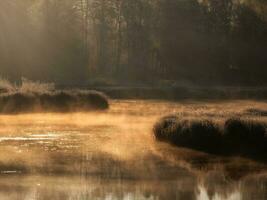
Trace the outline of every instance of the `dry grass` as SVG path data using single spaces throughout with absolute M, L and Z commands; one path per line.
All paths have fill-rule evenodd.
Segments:
M 56 90 L 55 89 L 55 84 L 53 83 L 43 83 L 39 81 L 32 81 L 23 77 L 21 78 L 21 82 L 20 84 L 12 83 L 7 79 L 3 78 L 0 77 L 0 93 L 21 92 L 19 93 L 42 93 L 52 91 Z
M 248 155 L 255 156 L 258 154 L 262 154 L 266 155 L 265 150 L 267 150 L 265 146 L 267 144 L 266 131 L 266 125 L 264 122 L 257 120 L 252 120 L 236 118 L 231 118 L 227 120 L 226 121 L 224 127 L 224 138 L 223 136 L 225 148 L 224 152 L 234 153 L 244 155 Z
M 13 84 L 9 81 L 7 79 L 1 78 L 0 79 L 0 93 L 5 93 L 10 92 L 15 90 L 15 88 Z
M 60 112 L 79 111 L 83 111 L 98 110 L 107 109 L 109 106 L 107 98 L 104 94 L 94 91 L 68 90 L 56 90 L 54 83 L 48 83 L 34 82 L 23 78 L 20 86 L 12 84 L 8 81 L 3 79 L 0 80 L 0 95 L 0 113 L 14 113 L 37 112 Z
M 154 130 L 155 135 L 158 140 L 170 142 L 178 146 L 187 147 L 195 149 L 209 152 L 213 152 L 217 150 L 220 145 L 221 137 L 219 128 L 216 124 L 209 120 L 195 120 L 183 119 L 179 117 L 171 116 L 164 118 L 159 122 L 155 125 Z
M 44 83 L 37 81 L 32 81 L 28 79 L 22 77 L 21 86 L 17 87 L 17 89 L 19 92 L 26 93 L 44 93 L 50 91 L 54 91 L 55 89 L 55 84 L 53 83 Z
M 267 141 L 266 128 L 266 123 L 258 120 L 241 119 L 236 117 L 234 118 L 224 119 L 224 123 L 212 120 L 188 118 L 189 119 L 183 118 L 181 116 L 171 116 L 163 118 L 154 125 L 154 134 L 157 140 L 168 142 L 177 146 L 189 148 L 215 154 L 248 156 L 253 158 L 266 160 Z
M 81 111 L 100 110 L 107 109 L 109 106 L 106 96 L 101 93 L 93 91 L 75 91 L 58 91 L 42 93 L 27 93 L 17 92 L 4 94 L 0 95 L 0 113 L 14 113 L 37 112 L 62 112 Z

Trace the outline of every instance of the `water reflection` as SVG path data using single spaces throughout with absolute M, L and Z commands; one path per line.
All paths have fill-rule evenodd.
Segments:
M 173 147 L 167 144 L 157 143 L 150 132 L 153 124 L 159 117 L 168 113 L 185 112 L 191 115 L 215 115 L 218 120 L 222 117 L 234 114 L 240 114 L 250 106 L 253 102 L 198 103 L 194 102 L 172 103 L 151 101 L 114 101 L 109 112 L 65 114 L 32 114 L 13 116 L 0 116 L 0 199 L 39 200 L 61 199 L 80 200 L 87 199 L 130 200 L 141 199 L 161 200 L 184 199 L 188 200 L 251 199 L 267 199 L 267 178 L 266 165 L 241 158 L 226 158 L 213 156 L 198 152 Z M 262 103 L 256 103 L 256 106 L 263 107 Z
M 203 200 L 209 199 L 214 200 L 221 200 L 256 199 L 263 200 L 267 198 L 266 186 L 267 182 L 266 175 L 262 175 L 259 177 L 251 177 L 244 180 L 233 183 L 228 183 L 231 185 L 221 185 L 220 180 L 219 179 L 211 185 L 207 186 L 201 184 L 193 177 L 189 177 L 185 179 L 169 180 L 165 180 L 161 181 L 157 180 L 148 180 L 144 181 L 140 180 L 130 180 L 82 178 L 83 177 L 70 176 L 60 177 L 54 176 L 37 176 L 1 177 L 0 182 L 0 200 L 12 199 L 16 200 L 27 199 L 42 199 L 40 200 L 52 199 L 59 200 L 64 199 L 77 200 L 88 199 L 93 200 L 97 199 L 132 200 L 149 199 L 153 200 L 170 199 Z

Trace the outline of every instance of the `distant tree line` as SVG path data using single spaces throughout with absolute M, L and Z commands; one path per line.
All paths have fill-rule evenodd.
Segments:
M 63 82 L 71 81 L 81 83 L 96 77 L 118 80 L 140 81 L 177 80 L 183 80 L 198 84 L 236 84 L 247 85 L 267 83 L 267 24 L 266 3 L 259 0 L 252 1 L 216 0 L 63 0 L 10 0 L 0 2 L 0 75 L 17 80 L 22 76 L 36 79 Z

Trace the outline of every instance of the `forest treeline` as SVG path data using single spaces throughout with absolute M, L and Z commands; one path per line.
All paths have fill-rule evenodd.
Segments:
M 102 78 L 123 81 L 132 81 L 155 82 L 159 80 L 171 80 L 184 81 L 196 84 L 215 84 L 230 85 L 234 84 L 245 85 L 263 84 L 267 83 L 267 16 L 267 4 L 261 0 L 245 0 L 241 1 L 233 0 L 22 0 L 2 0 L 0 4 L 0 72 L 2 76 L 15 80 L 23 76 L 35 79 L 65 83 L 83 83 L 93 78 Z

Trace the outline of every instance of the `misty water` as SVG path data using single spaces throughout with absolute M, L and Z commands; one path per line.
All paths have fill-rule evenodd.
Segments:
M 246 159 L 237 157 L 227 158 L 222 158 L 173 146 L 155 141 L 152 133 L 153 125 L 161 116 L 178 112 L 199 116 L 216 113 L 218 118 L 223 117 L 231 112 L 242 112 L 251 105 L 255 105 L 255 102 L 231 102 L 223 103 L 183 102 L 179 103 L 160 101 L 124 100 L 122 101 L 112 101 L 109 111 L 82 113 L 52 114 L 48 113 L 13 115 L 0 115 L 0 199 L 29 200 L 55 200 L 59 199 L 80 200 L 88 199 L 125 200 L 138 200 L 147 199 L 151 200 L 194 199 L 198 200 L 243 199 L 267 199 L 267 174 L 266 165 Z M 261 103 L 256 104 L 261 107 Z

